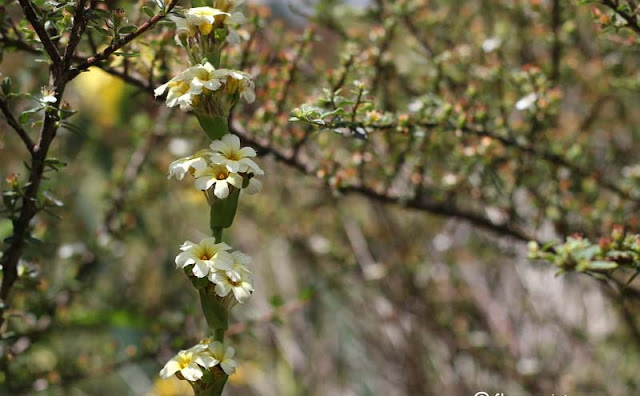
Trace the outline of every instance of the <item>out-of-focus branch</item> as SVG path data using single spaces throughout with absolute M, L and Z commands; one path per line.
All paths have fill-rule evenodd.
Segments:
M 8 124 L 14 129 L 21 139 L 30 153 L 33 155 L 34 153 L 34 143 L 27 133 L 15 118 L 8 107 L 8 105 L 4 99 L 0 97 L 0 109 L 4 115 L 6 119 Z
M 627 22 L 627 26 L 636 33 L 640 35 L 640 27 L 638 23 L 638 13 L 630 14 L 623 10 L 618 2 L 619 1 L 607 0 L 601 0 L 600 3 L 608 7 L 614 11 Z
M 139 26 L 135 31 L 116 41 L 99 53 L 88 58 L 79 65 L 75 67 L 70 71 L 68 76 L 69 80 L 73 79 L 78 74 L 92 66 L 96 65 L 100 62 L 107 59 L 115 52 L 141 35 L 155 26 L 155 24 L 161 20 L 175 7 L 179 0 L 171 0 L 167 5 L 164 11 L 162 11 L 154 16 L 146 22 Z

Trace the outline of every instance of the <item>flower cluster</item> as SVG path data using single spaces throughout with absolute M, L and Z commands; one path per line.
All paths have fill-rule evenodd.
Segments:
M 161 377 L 167 379 L 174 375 L 178 376 L 181 379 L 185 379 L 189 381 L 197 381 L 204 376 L 205 371 L 219 365 L 222 370 L 229 376 L 235 372 L 237 364 L 233 359 L 235 352 L 232 347 L 225 347 L 220 341 L 212 341 L 207 339 L 200 342 L 200 343 L 186 350 L 181 350 L 174 357 L 169 360 L 160 372 Z
M 216 389 L 221 392 L 227 377 L 235 372 L 234 350 L 222 343 L 228 324 L 229 311 L 237 304 L 246 302 L 254 291 L 250 271 L 251 257 L 233 249 L 221 240 L 223 230 L 231 226 L 235 215 L 241 190 L 252 194 L 261 191 L 261 182 L 255 177 L 265 174 L 254 161 L 257 152 L 249 147 L 241 147 L 239 136 L 228 133 L 227 121 L 230 110 L 241 98 L 250 104 L 255 100 L 254 83 L 246 73 L 220 67 L 221 52 L 226 43 L 238 43 L 241 37 L 231 26 L 244 21 L 244 16 L 235 10 L 243 0 L 212 0 L 212 7 L 193 7 L 173 17 L 176 27 L 176 40 L 187 52 L 191 66 L 154 90 L 155 96 L 166 95 L 166 106 L 194 112 L 205 132 L 213 141 L 208 148 L 172 162 L 169 167 L 168 178 L 174 177 L 180 181 L 188 174 L 194 177 L 195 188 L 204 192 L 210 207 L 210 226 L 213 236 L 204 238 L 198 242 L 186 241 L 180 247 L 181 252 L 175 257 L 175 265 L 187 274 L 200 295 L 203 312 L 215 341 L 205 340 L 190 349 L 181 351 L 165 365 L 160 374 L 164 378 L 175 377 L 191 382 L 197 395 L 210 393 L 201 390 L 214 384 Z
M 247 267 L 251 262 L 251 257 L 239 251 L 230 252 L 231 247 L 224 243 L 216 243 L 215 237 L 207 237 L 196 243 L 189 241 L 184 242 L 180 248 L 181 252 L 175 259 L 176 267 L 185 269 L 197 278 L 207 278 L 215 286 L 214 290 L 216 295 L 222 298 L 233 296 L 234 300 L 223 302 L 225 306 L 231 307 L 237 302 L 242 303 L 246 301 L 254 290 L 251 281 L 251 273 Z
M 176 25 L 176 33 L 175 38 L 177 43 L 186 49 L 192 63 L 199 63 L 204 59 L 211 48 L 219 44 L 221 36 L 230 44 L 237 44 L 241 42 L 241 36 L 233 27 L 246 21 L 243 13 L 234 10 L 245 0 L 213 0 L 213 7 L 206 6 L 190 8 L 181 15 L 175 15 L 171 18 Z
M 181 181 L 186 173 L 192 174 L 195 178 L 195 188 L 205 192 L 211 204 L 216 199 L 226 199 L 233 188 L 244 189 L 247 193 L 252 194 L 259 192 L 262 186 L 260 181 L 254 177 L 265 174 L 262 170 L 251 158 L 256 156 L 255 150 L 249 147 L 241 147 L 239 136 L 228 134 L 210 144 L 210 150 L 202 150 L 191 156 L 179 159 L 170 164 L 168 178 L 174 176 Z
M 198 64 L 188 68 L 172 79 L 154 90 L 155 96 L 159 96 L 167 93 L 166 103 L 169 108 L 179 106 L 182 111 L 198 110 L 215 114 L 223 114 L 226 108 L 236 102 L 239 96 L 250 104 L 255 100 L 254 84 L 247 74 L 242 72 L 228 69 L 216 69 L 210 62 L 206 62 L 202 65 Z M 228 97 L 230 100 L 221 100 Z

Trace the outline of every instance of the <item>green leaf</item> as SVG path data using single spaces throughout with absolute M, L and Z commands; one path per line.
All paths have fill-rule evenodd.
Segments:
M 113 33 L 110 31 L 101 27 L 97 26 L 89 26 L 88 29 L 91 29 L 104 36 L 112 36 Z
M 5 77 L 2 82 L 2 90 L 5 95 L 9 94 L 11 90 L 11 80 L 9 77 Z
M 134 32 L 137 30 L 137 26 L 133 25 L 128 25 L 130 26 L 126 26 L 119 29 L 119 33 L 122 34 L 129 34 Z
M 591 262 L 590 262 L 587 268 L 590 270 L 596 271 L 609 270 L 614 269 L 618 267 L 618 264 L 614 262 L 606 261 L 593 261 Z
M 115 52 L 114 55 L 119 56 L 120 56 L 127 58 L 131 58 L 138 57 L 141 55 L 138 53 L 133 53 L 119 52 Z
M 147 16 L 152 17 L 156 14 L 155 13 L 151 8 L 147 6 L 143 6 L 141 9 L 143 13 L 145 13 Z
M 278 308 L 284 305 L 284 301 L 282 297 L 278 294 L 274 294 L 269 300 L 269 302 L 273 308 Z
M 42 108 L 44 107 L 38 107 L 23 111 L 19 116 L 19 122 L 22 124 L 26 124 L 29 120 L 32 114 L 34 114 L 44 109 Z

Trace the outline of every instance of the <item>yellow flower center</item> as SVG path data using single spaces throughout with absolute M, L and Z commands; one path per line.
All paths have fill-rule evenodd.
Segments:
M 212 24 L 205 23 L 199 26 L 199 28 L 200 32 L 204 35 L 208 35 L 212 30 L 213 26 Z
M 190 353 L 187 353 L 179 355 L 178 360 L 179 365 L 181 370 L 187 367 L 191 362 L 192 358 L 192 354 Z
M 228 77 L 226 83 L 226 89 L 228 94 L 233 94 L 237 92 L 239 87 L 239 81 L 234 78 L 230 77 Z
M 184 94 L 189 91 L 190 87 L 190 85 L 188 82 L 182 81 L 171 89 L 179 93 Z

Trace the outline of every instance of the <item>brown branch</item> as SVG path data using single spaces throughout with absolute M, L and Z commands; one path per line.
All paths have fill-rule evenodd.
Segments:
M 144 33 L 154 27 L 155 24 L 161 20 L 175 7 L 179 0 L 173 0 L 166 6 L 166 10 L 159 13 L 154 16 L 146 22 L 139 26 L 135 31 L 116 41 L 99 53 L 88 58 L 79 65 L 71 69 L 68 78 L 70 80 L 76 77 L 80 73 L 90 67 L 95 65 L 111 56 L 112 54 Z
M 31 2 L 28 0 L 18 0 L 28 21 L 32 26 L 38 36 L 54 65 L 58 65 L 62 59 L 58 49 L 52 41 L 45 29 L 43 24 L 41 24 Z
M 29 152 L 33 155 L 34 153 L 34 143 L 27 133 L 15 118 L 8 107 L 8 105 L 3 98 L 0 98 L 0 109 L 4 115 L 6 119 L 8 124 L 14 129 L 24 143 Z
M 72 29 L 70 33 L 69 39 L 64 55 L 63 60 L 65 67 L 69 66 L 73 56 L 75 50 L 77 46 L 80 42 L 84 31 L 87 25 L 87 20 L 84 14 L 86 5 L 88 0 L 80 0 L 76 6 L 76 10 L 74 16 L 74 23 Z
M 339 192 L 347 194 L 354 193 L 367 197 L 380 202 L 398 205 L 413 209 L 424 211 L 440 216 L 444 216 L 462 219 L 478 227 L 504 235 L 510 236 L 524 242 L 535 240 L 533 236 L 521 229 L 508 223 L 495 223 L 477 213 L 457 207 L 449 202 L 445 203 L 434 201 L 423 195 L 408 200 L 404 197 L 387 195 L 365 186 L 348 186 L 340 188 Z M 271 155 L 277 160 L 307 175 L 315 175 L 314 170 L 309 168 L 296 157 L 287 155 L 274 148 L 251 137 L 249 132 L 243 129 L 239 123 L 235 122 L 230 127 L 231 132 L 237 135 L 247 144 L 256 148 L 260 155 Z
M 635 15 L 630 15 L 619 8 L 617 2 L 610 0 L 601 0 L 601 3 L 611 9 L 615 12 L 627 22 L 626 26 L 633 30 L 635 33 L 640 35 L 640 26 L 638 25 L 638 21 Z

